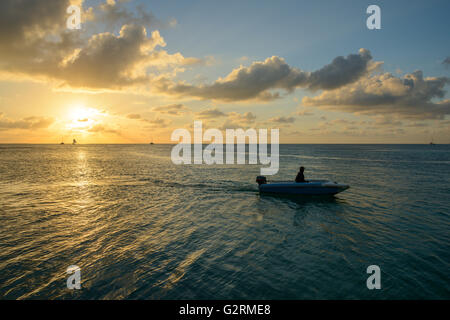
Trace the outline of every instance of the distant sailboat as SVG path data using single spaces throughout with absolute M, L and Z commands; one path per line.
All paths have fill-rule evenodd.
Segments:
M 431 140 L 429 144 L 430 145 L 435 145 L 434 141 L 433 143 L 434 139 L 435 132 L 433 131 L 431 135 Z
M 62 137 L 60 144 L 60 145 L 64 145 L 64 142 Z
M 77 143 L 76 139 L 73 139 L 73 144 L 72 142 L 73 145 L 77 144 Z
M 153 137 L 150 143 L 150 145 L 151 145 L 155 144 L 153 142 Z

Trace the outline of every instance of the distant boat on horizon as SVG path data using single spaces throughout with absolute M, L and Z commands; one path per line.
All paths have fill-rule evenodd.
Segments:
M 434 139 L 434 134 L 432 134 L 431 139 L 429 145 L 435 145 L 434 141 L 433 143 Z
M 77 144 L 77 143 L 76 139 L 73 139 L 73 144 L 72 142 L 73 145 Z

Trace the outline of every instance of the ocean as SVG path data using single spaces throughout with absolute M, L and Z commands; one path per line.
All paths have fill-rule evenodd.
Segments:
M 328 179 L 351 185 L 350 189 L 331 198 L 298 198 L 260 195 L 255 180 L 262 165 L 173 165 L 170 156 L 172 145 L 0 145 L 0 299 L 450 299 L 450 145 L 280 145 L 280 172 L 269 179 L 293 180 L 300 165 L 305 166 L 305 179 Z M 81 290 L 68 290 L 66 269 L 73 264 L 81 269 Z M 381 271 L 381 289 L 369 290 L 366 285 L 369 265 L 378 265 Z

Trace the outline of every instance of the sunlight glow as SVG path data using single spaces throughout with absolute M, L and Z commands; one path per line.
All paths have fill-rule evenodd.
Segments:
M 100 111 L 94 108 L 89 108 L 85 106 L 82 104 L 78 104 L 71 108 L 69 114 L 70 119 L 82 122 L 87 119 L 89 119 L 89 118 L 100 114 Z
M 99 122 L 98 117 L 102 112 L 94 108 L 87 107 L 83 104 L 77 104 L 72 106 L 69 110 L 68 117 L 69 122 L 67 124 L 67 128 L 73 130 L 81 130 L 86 129 L 90 127 L 94 124 Z

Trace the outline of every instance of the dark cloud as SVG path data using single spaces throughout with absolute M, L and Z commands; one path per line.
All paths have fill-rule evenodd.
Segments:
M 2 0 L 0 3 L 0 45 L 4 45 L 8 43 L 15 45 L 20 44 L 29 35 L 36 35 L 41 32 L 54 32 L 64 23 L 67 16 L 66 9 L 70 4 L 70 0 L 48 0 L 44 1 L 34 0 L 27 1 L 19 0 Z
M 326 125 L 353 125 L 357 122 L 344 119 L 334 119 L 327 122 Z
M 302 110 L 298 111 L 294 114 L 301 116 L 313 116 L 314 114 L 314 113 L 307 110 Z
M 318 70 L 311 73 L 308 79 L 308 87 L 313 90 L 323 89 L 328 90 L 338 88 L 347 84 L 355 82 L 357 80 L 368 72 L 369 62 L 371 61 L 372 57 L 369 50 L 365 49 L 360 49 L 359 54 L 351 54 L 344 58 L 341 56 L 337 57 L 329 64 Z
M 174 18 L 171 18 L 167 21 L 163 21 L 155 17 L 154 14 L 146 10 L 145 6 L 141 4 L 137 4 L 131 11 L 129 8 L 130 4 L 126 5 L 124 1 L 109 0 L 100 4 L 96 11 L 96 20 L 102 23 L 109 29 L 126 24 L 132 24 L 145 26 L 147 28 L 166 28 L 175 26 L 177 22 Z
M 208 119 L 213 118 L 222 117 L 226 116 L 226 114 L 216 108 L 211 108 L 206 110 L 205 110 L 196 113 L 196 117 L 200 119 Z
M 407 126 L 405 127 L 414 127 L 412 128 L 427 127 L 428 125 L 429 124 L 418 122 L 413 122 L 405 125 Z
M 231 112 L 227 114 L 227 118 L 226 120 L 221 127 L 222 130 L 228 129 L 247 128 L 253 123 L 255 122 L 256 118 L 256 116 L 251 112 L 246 112 L 242 114 L 240 113 L 235 112 Z
M 94 35 L 84 47 L 71 58 L 58 70 L 67 84 L 77 87 L 102 88 L 118 88 L 138 83 L 143 83 L 148 81 L 148 75 L 140 73 L 133 74 L 133 71 L 139 69 L 140 65 L 145 65 L 151 58 L 147 53 L 153 50 L 156 46 L 165 44 L 158 31 L 153 31 L 150 38 L 148 38 L 144 26 L 126 25 L 122 27 L 119 36 L 109 33 L 105 33 Z
M 170 125 L 171 123 L 171 121 L 166 119 L 160 118 L 155 118 L 155 119 L 148 120 L 150 119 L 144 119 L 142 120 L 149 124 L 148 125 L 149 128 L 164 128 Z
M 126 116 L 128 119 L 137 120 L 143 122 L 147 124 L 147 127 L 156 128 L 160 128 L 168 126 L 171 122 L 170 120 L 165 119 L 161 118 L 149 119 L 144 118 L 139 114 L 129 114 Z
M 120 26 L 124 24 L 135 24 L 150 27 L 156 20 L 152 13 L 148 12 L 144 9 L 142 5 L 138 5 L 136 11 L 131 11 L 126 8 L 124 4 L 114 1 L 107 1 L 99 5 L 98 20 L 106 24 L 107 28 L 111 28 L 118 25 Z
M 166 114 L 176 116 L 184 113 L 190 110 L 183 104 L 170 104 L 172 105 L 168 105 L 156 107 L 151 110 L 164 114 Z
M 141 119 L 141 115 L 139 114 L 128 114 L 127 117 L 129 119 Z
M 449 67 L 450 65 L 450 56 L 446 58 L 445 58 L 442 63 L 443 64 L 447 67 Z
M 0 50 L 2 57 L 0 61 L 0 71 L 19 76 L 26 76 L 38 80 L 56 80 L 59 86 L 69 86 L 75 88 L 100 89 L 117 89 L 138 84 L 148 84 L 152 77 L 163 74 L 173 76 L 176 72 L 176 68 L 164 73 L 164 68 L 200 63 L 201 59 L 183 57 L 180 53 L 170 54 L 163 50 L 155 48 L 166 46 L 164 40 L 156 30 L 148 34 L 145 26 L 152 21 L 151 15 L 142 10 L 128 11 L 123 5 L 109 1 L 99 6 L 92 14 L 94 18 L 86 25 L 82 25 L 82 30 L 68 30 L 66 26 L 67 8 L 70 4 L 69 0 L 24 1 L 10 0 L 1 0 L 0 5 Z M 109 32 L 97 32 L 95 27 L 102 25 L 102 19 L 116 19 L 121 26 L 117 33 Z
M 99 124 L 98 124 L 89 128 L 88 131 L 92 133 L 113 133 L 119 135 L 120 135 L 120 131 L 111 128 L 105 125 Z
M 269 119 L 269 121 L 281 124 L 290 124 L 295 122 L 295 118 L 291 116 L 292 117 L 288 117 L 280 116 L 278 117 L 276 117 Z
M 166 79 L 160 80 L 157 84 L 160 91 L 170 94 L 183 96 L 187 95 L 201 98 L 228 101 L 235 101 L 252 99 L 267 100 L 276 99 L 281 95 L 273 90 L 282 89 L 289 92 L 301 87 L 313 90 L 324 89 L 334 89 L 355 81 L 370 70 L 372 56 L 369 51 L 361 48 L 359 54 L 351 54 L 346 57 L 337 57 L 329 64 L 314 72 L 306 72 L 288 65 L 283 58 L 274 56 L 262 62 L 255 62 L 249 67 L 241 67 L 234 70 L 224 78 L 220 79 L 209 85 L 194 86 L 190 84 L 180 83 L 176 84 Z
M 424 78 L 422 71 L 417 71 L 399 78 L 389 73 L 379 74 L 363 78 L 357 82 L 336 90 L 326 91 L 315 97 L 305 97 L 302 101 L 305 106 L 321 106 L 333 109 L 358 113 L 377 114 L 395 114 L 405 118 L 436 119 L 441 119 L 450 114 L 450 99 L 435 102 L 435 99 L 442 99 L 445 95 L 444 86 L 450 82 L 450 78 L 444 77 L 434 77 Z
M 55 120 L 52 118 L 38 117 L 29 117 L 19 120 L 14 120 L 3 118 L 2 113 L 0 116 L 0 130 L 15 129 L 40 129 L 49 127 Z
M 67 17 L 66 9 L 70 4 L 70 0 L 26 1 L 2 0 L 0 3 L 0 50 L 2 57 L 0 61 L 0 70 L 30 74 L 34 75 L 47 72 L 47 68 L 51 70 L 74 48 L 80 43 L 79 32 L 69 32 L 65 27 L 65 20 Z
M 382 116 L 376 116 L 374 122 L 370 122 L 377 126 L 400 126 L 404 124 L 401 121 L 397 120 L 392 117 L 386 116 L 380 115 Z
M 255 121 L 256 120 L 256 116 L 251 112 L 246 112 L 242 114 L 240 113 L 235 112 L 231 112 L 227 115 L 229 119 L 233 121 L 242 123 L 242 122 L 246 123 L 250 123 Z

